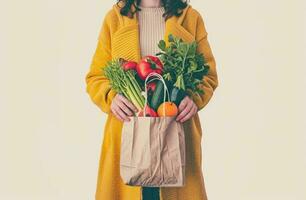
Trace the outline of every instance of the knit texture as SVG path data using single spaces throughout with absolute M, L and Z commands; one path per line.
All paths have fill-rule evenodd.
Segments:
M 115 117 L 111 110 L 111 103 L 116 94 L 109 81 L 102 73 L 101 68 L 105 66 L 111 60 L 119 57 L 137 62 L 140 62 L 140 47 L 138 33 L 138 22 L 135 16 L 131 19 L 120 14 L 120 9 L 124 4 L 121 0 L 118 6 L 115 2 L 113 7 L 105 16 L 98 39 L 96 49 L 94 53 L 90 67 L 86 75 L 86 90 L 93 102 L 104 112 L 108 114 L 105 123 L 103 133 L 103 138 L 100 155 L 99 166 L 97 174 L 97 183 L 96 187 L 95 200 L 142 200 L 141 193 L 141 187 L 135 186 L 131 186 L 124 184 L 120 175 L 120 164 L 121 134 L 123 123 Z M 205 94 L 197 95 L 191 95 L 199 109 L 203 109 L 210 101 L 218 84 L 218 78 L 216 68 L 216 63 L 208 41 L 204 20 L 196 9 L 188 5 L 183 11 L 180 17 L 171 16 L 165 23 L 165 38 L 171 33 L 187 42 L 198 41 L 198 46 L 197 51 L 204 55 L 210 67 L 208 75 L 204 77 L 204 84 L 200 86 L 205 92 Z M 199 115 L 197 114 L 189 120 L 183 123 L 186 137 L 186 161 L 185 170 L 186 185 L 183 187 L 160 187 L 160 194 L 161 200 L 207 200 L 203 175 L 202 170 L 202 149 L 201 145 L 202 131 Z M 133 12 L 135 9 L 132 5 Z
M 164 7 L 145 7 L 139 6 L 142 10 L 137 12 L 139 24 L 140 44 L 141 55 L 142 57 L 148 55 L 154 55 L 158 52 L 160 51 L 158 47 L 158 42 L 164 38 L 165 30 L 165 20 L 163 16 L 162 16 L 164 12 Z

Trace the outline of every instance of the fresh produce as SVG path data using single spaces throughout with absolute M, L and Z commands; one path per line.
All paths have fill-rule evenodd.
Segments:
M 175 103 L 171 102 L 168 101 L 163 103 L 159 106 L 157 111 L 158 115 L 158 116 L 162 117 L 169 116 L 176 116 L 178 113 L 178 109 Z
M 151 106 L 152 110 L 157 111 L 159 117 L 160 116 L 174 116 L 178 113 L 178 109 L 175 103 L 171 102 L 170 99 L 169 89 L 165 81 L 161 75 L 157 73 L 152 73 L 150 74 L 149 74 L 145 81 L 147 85 L 153 81 L 157 81 L 155 90 L 154 91 L 152 97 L 149 101 L 149 105 Z
M 156 83 L 156 87 L 149 102 L 149 104 L 153 110 L 154 109 L 156 112 L 157 110 L 160 105 L 164 100 L 164 86 L 163 82 L 159 81 Z
M 106 66 L 102 68 L 104 74 L 110 81 L 111 87 L 117 92 L 122 94 L 127 98 L 141 111 L 137 116 L 148 116 L 152 117 L 173 116 L 177 115 L 180 102 L 188 95 L 197 94 L 204 94 L 204 91 L 198 86 L 204 82 L 203 77 L 208 74 L 209 66 L 202 53 L 197 52 L 197 42 L 186 43 L 181 39 L 169 34 L 168 38 L 169 44 L 167 47 L 164 40 L 159 40 L 158 47 L 162 50 L 155 55 L 148 55 L 142 58 L 139 63 L 121 58 L 109 61 Z
M 160 59 L 156 56 L 149 55 L 145 57 L 148 58 L 152 60 L 158 67 L 162 69 L 163 67 L 163 65 Z
M 142 92 L 141 88 L 135 78 L 136 74 L 137 73 L 133 70 L 126 70 L 121 66 L 126 62 L 122 59 L 115 59 L 117 60 L 112 60 L 108 62 L 106 66 L 102 68 L 102 71 L 105 76 L 110 80 L 111 87 L 117 92 L 122 94 L 134 104 L 138 109 L 138 110 L 142 110 L 144 106 L 145 101 L 144 96 L 140 93 Z
M 156 110 L 154 110 L 148 106 L 147 106 L 142 110 L 140 111 L 142 112 L 139 112 L 138 116 L 143 116 L 143 114 L 145 109 L 145 116 L 148 117 L 158 117 L 158 114 L 154 111 Z
M 150 82 L 149 84 L 148 82 L 147 88 L 149 92 L 154 92 L 156 88 L 156 82 Z
M 182 98 L 191 93 L 204 94 L 204 91 L 199 88 L 198 85 L 203 83 L 203 77 L 208 74 L 209 66 L 202 53 L 197 52 L 197 44 L 196 40 L 190 43 L 183 42 L 182 38 L 178 38 L 171 34 L 169 34 L 168 38 L 169 44 L 167 47 L 164 40 L 160 40 L 158 47 L 162 50 L 155 55 L 159 56 L 163 64 L 163 78 L 168 82 L 172 84 L 173 86 L 171 93 L 171 101 L 175 102 L 178 105 Z
M 123 63 L 122 66 L 124 70 L 128 70 L 133 69 L 131 70 L 136 70 L 137 64 L 137 62 L 131 61 L 127 61 Z
M 142 58 L 140 62 L 138 64 L 136 68 L 138 75 L 142 80 L 145 80 L 148 75 L 153 72 L 155 72 L 159 74 L 161 74 L 163 69 L 163 66 L 161 62 L 158 57 L 149 55 Z
M 178 107 L 180 103 L 184 98 L 186 96 L 187 96 L 186 92 L 184 90 L 177 87 L 173 87 L 170 94 L 170 100 L 176 104 Z

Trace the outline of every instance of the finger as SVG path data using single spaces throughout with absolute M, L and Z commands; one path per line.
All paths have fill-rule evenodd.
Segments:
M 126 114 L 125 114 L 123 110 L 122 111 L 120 107 L 118 107 L 118 109 L 116 111 L 119 116 L 125 121 L 130 121 L 130 120 Z
M 192 111 L 193 114 L 191 115 L 194 116 L 197 112 L 197 106 L 194 106 L 194 107 Z
M 118 106 L 117 106 L 119 99 L 118 101 L 118 96 L 121 94 L 116 94 L 116 95 L 112 101 L 111 104 L 111 110 L 114 111 L 114 115 L 115 113 L 115 112 Z
M 184 110 L 185 106 L 186 107 L 188 103 L 188 99 L 186 96 L 181 102 L 179 106 L 179 111 L 182 112 L 180 111 Z
M 115 111 L 116 105 L 116 97 L 115 97 L 112 102 L 111 105 L 111 112 L 115 115 L 116 115 Z
M 121 95 L 119 96 L 120 100 L 122 100 L 125 105 L 135 112 L 138 112 L 138 110 L 135 105 L 128 100 L 128 99 Z
M 196 110 L 195 112 L 197 113 L 198 111 L 198 107 L 195 103 L 194 105 Z
M 187 103 L 187 106 L 183 109 L 185 110 L 182 110 L 179 114 L 176 119 L 178 121 L 182 119 L 184 117 L 191 111 L 192 105 L 190 102 L 188 105 Z
M 195 108 L 193 107 L 191 111 L 188 113 L 186 113 L 188 114 L 184 116 L 180 121 L 182 123 L 186 121 L 191 118 L 194 114 L 195 112 Z
M 132 116 L 133 114 L 132 110 L 125 105 L 122 101 L 118 101 L 118 103 L 117 104 L 120 109 L 127 114 L 127 115 Z
M 197 112 L 197 106 L 194 105 L 193 111 L 193 115 L 195 115 Z
M 121 117 L 114 108 L 112 111 L 112 112 L 116 117 L 118 119 L 123 122 L 124 122 L 124 119 L 122 118 Z
M 189 111 L 190 113 L 191 107 L 192 109 L 192 104 L 188 103 L 184 109 L 180 112 L 179 113 L 178 117 L 177 115 L 177 120 L 179 120 L 183 118 Z

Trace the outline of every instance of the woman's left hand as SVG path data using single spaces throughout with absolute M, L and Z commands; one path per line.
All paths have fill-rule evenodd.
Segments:
M 197 106 L 192 99 L 188 96 L 186 96 L 181 102 L 178 109 L 179 111 L 179 113 L 177 117 L 176 116 L 176 120 L 182 123 L 189 119 L 198 112 L 198 108 Z

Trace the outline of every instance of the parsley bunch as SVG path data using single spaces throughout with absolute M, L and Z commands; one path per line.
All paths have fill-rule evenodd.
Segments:
M 198 89 L 198 85 L 203 83 L 203 76 L 207 75 L 209 70 L 209 66 L 202 53 L 197 52 L 197 47 L 198 45 L 196 41 L 190 42 L 192 43 L 183 42 L 183 40 L 169 33 L 168 38 L 169 43 L 168 47 L 163 39 L 159 41 L 158 46 L 161 51 L 156 54 L 160 59 L 163 63 L 164 67 L 163 72 L 163 78 L 168 82 L 179 89 L 181 89 L 186 92 L 192 92 L 200 94 L 204 94 L 204 91 L 199 88 Z

